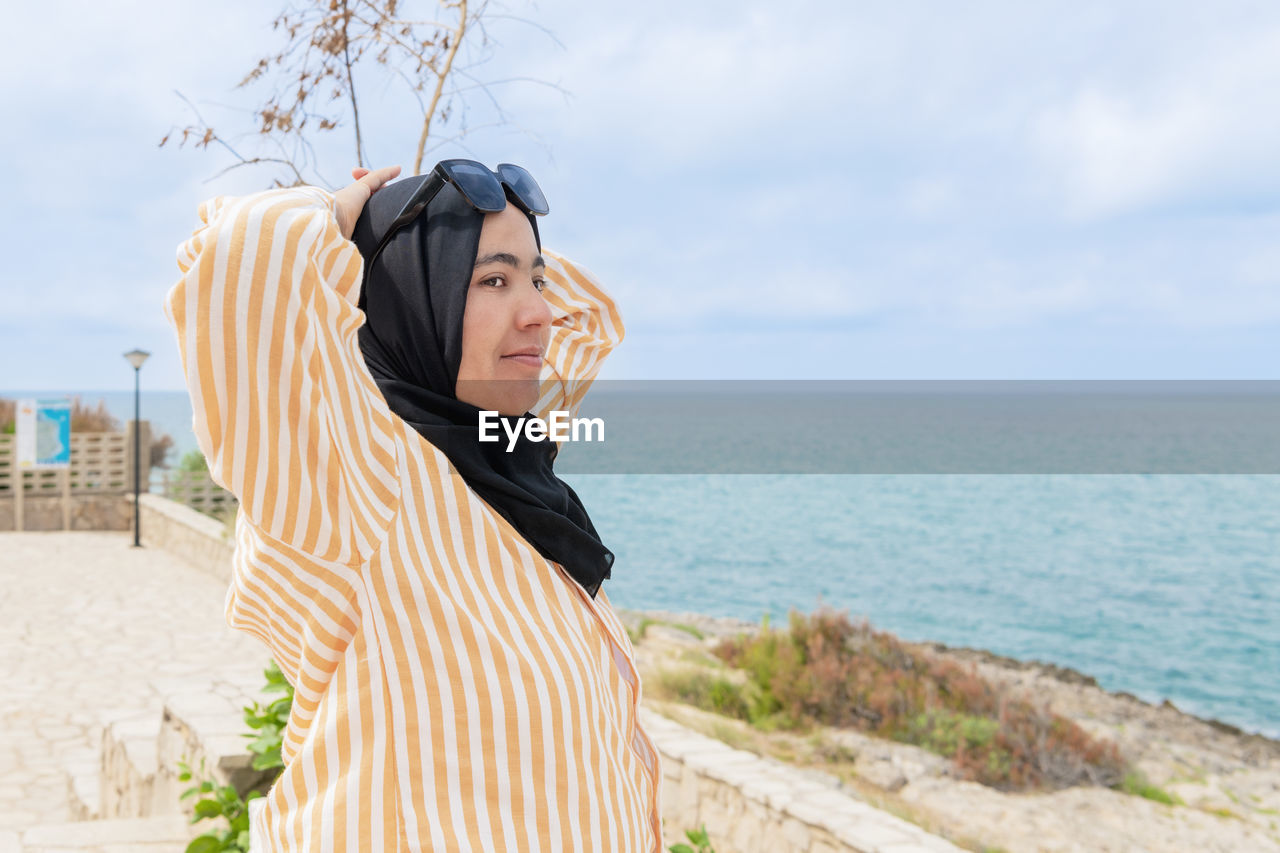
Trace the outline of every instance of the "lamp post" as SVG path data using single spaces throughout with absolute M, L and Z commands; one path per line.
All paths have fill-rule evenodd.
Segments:
M 140 538 L 140 379 L 140 369 L 145 361 L 149 357 L 149 353 L 139 349 L 135 349 L 123 354 L 135 370 L 135 403 L 134 436 L 134 547 L 141 547 Z

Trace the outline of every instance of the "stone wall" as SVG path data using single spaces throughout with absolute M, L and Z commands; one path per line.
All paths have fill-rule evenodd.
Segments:
M 71 494 L 71 530 L 132 530 L 131 499 L 119 494 Z M 63 499 L 59 496 L 36 496 L 26 495 L 23 507 L 23 531 L 53 531 L 65 529 L 64 522 Z M 11 497 L 0 498 L 0 531 L 13 531 L 15 527 L 15 499 Z
M 144 493 L 141 497 L 141 541 L 146 546 L 162 548 L 230 586 L 232 578 L 231 557 L 235 547 L 225 524 L 209 516 L 158 495 Z M 131 510 L 132 496 L 128 496 L 127 500 Z
M 705 825 L 717 853 L 961 853 L 961 848 L 908 822 L 880 810 L 796 768 L 737 749 L 693 731 L 644 708 L 640 721 L 663 757 L 662 806 L 666 846 L 684 840 L 684 831 Z

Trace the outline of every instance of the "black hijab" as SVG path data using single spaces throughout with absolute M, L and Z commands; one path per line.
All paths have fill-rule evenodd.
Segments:
M 559 563 L 594 598 L 602 581 L 609 577 L 614 556 L 602 543 L 582 503 L 573 490 L 553 473 L 554 442 L 531 442 L 521 433 L 510 453 L 505 433 L 499 442 L 479 442 L 479 408 L 456 398 L 455 389 L 462 352 L 463 317 L 479 244 L 484 214 L 474 209 L 452 185 L 447 183 L 419 218 L 395 234 L 368 275 L 358 301 L 367 318 L 358 333 L 359 344 L 372 375 L 392 411 L 414 427 L 428 442 L 445 454 L 470 487 L 521 534 L 545 558 Z M 416 176 L 385 186 L 371 197 L 355 226 L 353 240 L 367 262 L 390 223 L 425 176 Z M 528 216 L 536 239 L 541 249 L 535 217 Z M 514 428 L 516 418 L 501 417 Z

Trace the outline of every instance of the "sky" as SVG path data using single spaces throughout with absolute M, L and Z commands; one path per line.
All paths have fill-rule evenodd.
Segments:
M 1274 379 L 1280 359 L 1280 5 L 1270 2 L 791 2 L 510 3 L 490 6 L 489 45 L 467 47 L 465 91 L 429 160 L 459 156 L 524 164 L 539 179 L 553 210 L 541 224 L 544 243 L 593 270 L 619 302 L 628 334 L 601 374 L 612 379 Z M 229 136 L 249 132 L 254 92 L 234 88 L 259 57 L 280 47 L 273 2 L 56 2 L 10 9 L 12 38 L 0 54 L 0 153 L 10 165 L 0 227 L 0 389 L 131 390 L 134 376 L 121 354 L 138 346 L 153 353 L 142 372 L 144 389 L 184 388 L 176 342 L 161 307 L 177 276 L 175 249 L 195 228 L 197 204 L 209 196 L 260 191 L 272 174 L 233 169 L 226 153 L 156 145 L 168 131 L 193 119 L 179 92 Z M 399 81 L 369 72 L 359 80 L 367 148 L 374 163 L 411 165 L 419 127 L 416 102 Z M 321 173 L 336 183 L 355 162 L 345 126 L 316 148 Z

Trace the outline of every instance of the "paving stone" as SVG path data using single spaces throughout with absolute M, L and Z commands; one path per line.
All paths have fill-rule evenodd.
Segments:
M 225 584 L 156 548 L 133 549 L 129 534 L 102 532 L 0 534 L 0 661 L 0 805 L 0 831 L 26 830 L 38 823 L 69 820 L 73 796 L 95 797 L 90 781 L 101 767 L 103 730 L 115 723 L 150 719 L 150 739 L 157 736 L 166 698 L 152 684 L 169 679 L 191 695 L 211 697 L 219 709 L 231 702 L 232 686 L 258 684 L 268 659 L 258 641 L 232 630 L 224 621 Z M 145 756 L 130 743 L 129 758 L 155 764 L 154 748 Z M 155 766 L 138 769 L 154 774 Z
M 17 809 L 13 810 L 0 810 L 0 829 L 22 829 L 34 824 L 39 816 L 37 812 L 29 809 Z
M 48 824 L 34 827 L 21 834 L 24 847 L 37 847 L 41 846 L 78 848 L 122 844 L 172 843 L 184 841 L 192 837 L 191 828 L 186 818 L 180 815 L 164 817 L 135 819 L 118 819 Z
M 61 725 L 57 726 L 37 726 L 37 732 L 41 738 L 47 741 L 53 741 L 65 739 L 76 739 L 83 738 L 86 733 L 81 727 L 69 725 Z
M 903 844 L 892 844 L 877 846 L 874 853 L 934 853 L 933 849 L 914 842 L 908 842 Z
M 834 822 L 830 828 L 834 835 L 841 841 L 867 851 L 878 851 L 882 846 L 915 843 L 913 835 L 883 821 L 863 819 L 846 822 Z

